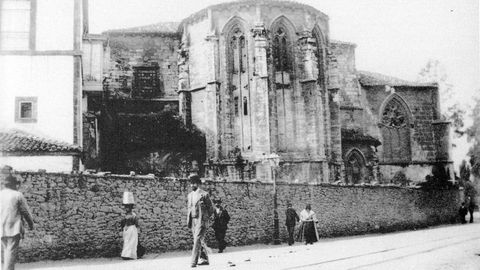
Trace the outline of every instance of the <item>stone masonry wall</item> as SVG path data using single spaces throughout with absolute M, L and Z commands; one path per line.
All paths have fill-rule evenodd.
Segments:
M 355 64 L 355 49 L 356 45 L 351 43 L 336 41 L 331 41 L 329 48 L 331 53 L 335 56 L 337 67 L 337 72 L 338 80 L 340 87 L 341 104 L 345 106 L 349 106 L 362 107 L 360 86 L 359 86 Z
M 120 221 L 124 212 L 121 203 L 123 191 L 128 190 L 134 193 L 136 203 L 134 211 L 140 218 L 140 241 L 147 249 L 148 253 L 191 248 L 192 237 L 186 226 L 186 198 L 190 191 L 188 183 L 184 180 L 164 179 L 141 177 L 70 175 L 62 174 L 19 173 L 22 182 L 21 189 L 29 204 L 35 220 L 35 231 L 27 231 L 20 250 L 21 261 L 28 261 L 82 257 L 119 256 L 121 250 Z M 285 241 L 286 233 L 284 213 L 287 201 L 291 201 L 299 212 L 307 202 L 311 204 L 319 219 L 319 234 L 324 237 L 386 231 L 421 227 L 429 225 L 450 222 L 455 215 L 460 199 L 459 191 L 425 191 L 391 187 L 373 187 L 293 184 L 289 185 L 279 183 L 278 188 L 278 197 L 281 237 Z M 221 198 L 232 217 L 226 237 L 229 245 L 245 245 L 255 243 L 271 243 L 273 231 L 273 185 L 256 182 L 206 182 L 204 189 L 211 193 L 212 198 Z M 208 235 L 209 246 L 215 247 L 213 230 L 209 230 Z
M 437 155 L 436 150 L 432 129 L 432 123 L 436 120 L 435 101 L 432 97 L 433 88 L 395 87 L 395 92 L 403 98 L 408 105 L 413 118 L 412 137 L 412 160 L 418 162 L 434 162 Z M 382 104 L 388 97 L 391 93 L 391 91 L 385 91 L 385 87 L 381 86 L 371 87 L 365 92 L 367 93 L 368 105 L 372 112 L 372 116 L 376 118 L 376 122 L 379 122 L 380 109 Z
M 111 79 L 110 87 L 112 91 L 121 91 L 127 94 L 132 90 L 133 74 L 133 66 L 157 64 L 159 68 L 160 87 L 164 97 L 177 97 L 178 81 L 177 58 L 177 51 L 180 41 L 179 35 L 175 33 L 134 33 L 128 34 L 106 32 L 109 38 L 109 44 L 111 51 L 110 59 L 111 61 L 108 72 Z

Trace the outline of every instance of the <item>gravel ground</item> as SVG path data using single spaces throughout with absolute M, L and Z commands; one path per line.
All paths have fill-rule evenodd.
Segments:
M 242 247 L 228 247 L 225 253 L 219 254 L 215 250 L 210 254 L 210 266 L 198 266 L 197 269 L 207 270 L 212 269 L 293 269 L 377 269 L 454 270 L 480 270 L 480 217 L 477 212 L 476 223 L 471 224 L 443 226 L 421 230 L 394 233 L 323 239 L 314 245 L 305 245 L 297 242 L 294 246 L 257 245 Z M 86 269 L 90 270 L 155 269 L 189 269 L 190 252 L 171 252 L 160 254 L 149 254 L 143 259 L 132 261 L 124 261 L 118 258 L 103 258 L 37 262 L 33 263 L 18 264 L 16 269 L 58 269 L 75 270 Z

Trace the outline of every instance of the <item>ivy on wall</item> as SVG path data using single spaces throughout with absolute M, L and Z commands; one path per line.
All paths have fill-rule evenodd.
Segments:
M 131 171 L 142 174 L 153 173 L 160 176 L 184 176 L 189 172 L 197 169 L 195 164 L 201 164 L 205 159 L 206 148 L 204 135 L 194 127 L 187 127 L 182 120 L 174 110 L 166 109 L 157 113 L 127 113 L 111 111 L 104 113 L 103 122 L 103 136 L 102 145 L 104 152 L 103 161 L 104 169 L 117 173 L 127 173 Z

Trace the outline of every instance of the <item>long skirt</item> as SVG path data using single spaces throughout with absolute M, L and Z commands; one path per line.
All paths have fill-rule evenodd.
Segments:
M 304 229 L 304 235 L 306 243 L 310 243 L 317 242 L 316 232 L 315 223 L 313 222 L 305 222 Z
M 138 235 L 138 231 L 136 226 L 135 225 L 131 225 L 129 226 L 125 226 L 123 232 L 123 247 L 121 255 L 122 259 L 123 258 L 137 259 L 137 255 Z
M 297 238 L 300 241 L 304 241 L 308 244 L 310 243 L 317 242 L 319 239 L 318 233 L 315 222 L 313 221 L 303 221 L 300 225 L 298 233 Z

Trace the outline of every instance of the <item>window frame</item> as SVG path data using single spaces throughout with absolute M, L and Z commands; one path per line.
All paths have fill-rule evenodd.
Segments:
M 385 99 L 380 108 L 378 118 L 378 123 L 382 140 L 382 145 L 381 164 L 408 164 L 413 160 L 412 141 L 412 136 L 414 119 L 409 107 L 402 96 L 397 93 L 393 93 Z M 387 117 L 386 112 L 392 107 L 396 105 L 398 109 L 403 113 L 403 117 L 400 122 L 394 122 Z M 391 115 L 398 118 L 399 114 L 396 113 Z
M 25 48 L 15 48 L 3 49 L 2 44 L 1 23 L 1 19 L 0 22 L 0 52 L 12 52 L 31 51 L 35 50 L 36 44 L 36 18 L 37 4 L 37 0 L 22 0 L 30 3 L 29 21 L 28 34 L 28 43 L 25 50 Z M 5 2 L 9 0 L 0 0 L 0 18 L 2 15 L 2 11 L 3 11 L 2 7 L 4 3 Z
M 133 73 L 131 95 L 134 98 L 144 99 L 159 98 L 164 95 L 164 91 L 162 87 L 161 75 L 161 71 L 160 67 L 156 64 L 152 65 L 147 64 L 143 65 L 133 66 Z
M 38 119 L 38 98 L 36 97 L 16 97 L 15 100 L 15 122 L 18 123 L 37 123 Z M 27 118 L 21 117 L 21 112 L 22 114 L 21 108 L 23 103 L 31 103 L 31 118 Z

